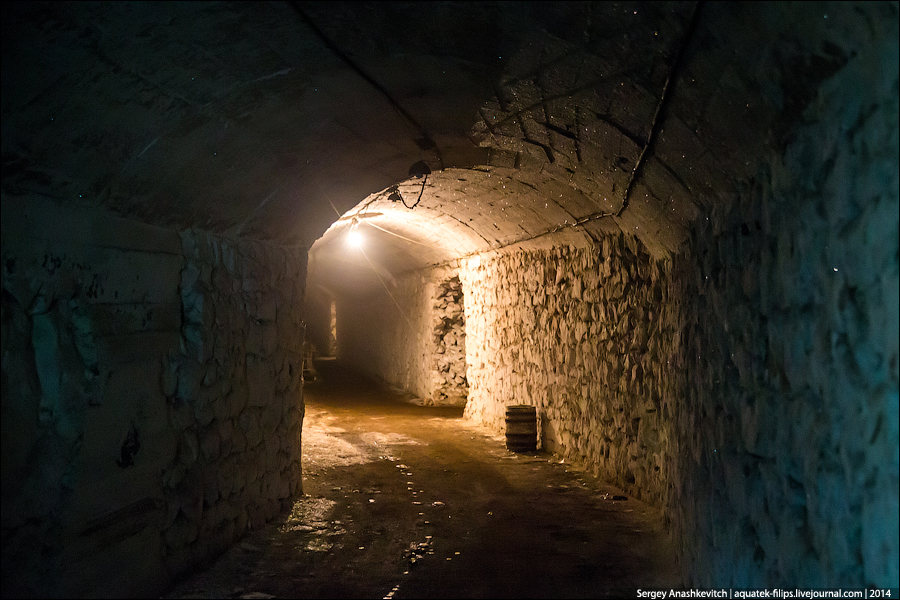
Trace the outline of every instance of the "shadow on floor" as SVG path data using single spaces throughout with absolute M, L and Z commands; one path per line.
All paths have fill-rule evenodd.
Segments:
M 314 360 L 316 379 L 304 382 L 304 393 L 307 398 L 313 398 L 319 404 L 337 407 L 353 408 L 357 410 L 378 410 L 382 408 L 389 409 L 393 412 L 426 417 L 462 418 L 464 406 L 423 406 L 422 400 L 410 393 L 390 387 L 383 381 L 379 381 L 356 370 L 339 359 L 329 358 L 318 358 Z
M 424 407 L 343 366 L 337 361 L 318 361 L 319 378 L 304 385 L 306 408 L 303 429 L 303 496 L 294 500 L 293 510 L 261 530 L 252 532 L 208 569 L 185 578 L 165 598 L 635 598 L 637 590 L 679 588 L 672 546 L 663 530 L 659 512 L 544 452 L 514 453 L 505 449 L 504 438 L 463 420 L 461 407 Z

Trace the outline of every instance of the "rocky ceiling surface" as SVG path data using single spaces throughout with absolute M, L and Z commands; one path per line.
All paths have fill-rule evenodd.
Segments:
M 776 148 L 820 81 L 846 61 L 850 51 L 832 42 L 835 27 L 859 27 L 854 20 L 822 20 L 823 10 L 841 11 L 840 5 L 712 2 L 301 2 L 33 3 L 3 3 L 2 151 L 4 195 L 39 194 L 169 227 L 190 227 L 308 247 L 321 237 L 311 256 L 332 272 L 350 260 L 339 238 L 352 227 L 372 237 L 366 269 L 386 276 L 478 252 L 547 238 L 588 240 L 599 231 L 622 230 L 635 236 L 657 257 L 677 250 L 692 219 L 726 196 L 756 169 L 761 157 Z

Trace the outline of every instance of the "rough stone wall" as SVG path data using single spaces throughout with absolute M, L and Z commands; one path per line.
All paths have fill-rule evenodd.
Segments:
M 898 217 L 898 70 L 895 21 L 886 31 L 894 41 L 853 59 L 822 86 L 780 157 L 760 157 L 760 171 L 753 184 L 712 204 L 716 208 L 693 224 L 687 247 L 670 263 L 653 263 L 626 238 L 604 239 L 601 252 L 558 248 L 550 251 L 484 256 L 459 272 L 465 288 L 470 397 L 465 414 L 502 432 L 506 404 L 523 403 L 537 405 L 544 447 L 585 463 L 595 473 L 663 507 L 680 550 L 685 584 L 708 587 L 897 587 L 898 575 L 898 483 L 900 479 L 898 393 Z
M 306 254 L 192 231 L 179 233 L 109 216 L 65 210 L 38 199 L 3 197 L 2 398 L 3 596 L 80 597 L 158 594 L 177 573 L 223 549 L 247 529 L 274 515 L 289 496 L 300 491 L 301 363 L 303 336 L 301 307 Z
M 167 356 L 162 379 L 163 393 L 171 405 L 169 421 L 180 433 L 177 462 L 164 475 L 168 508 L 164 528 L 167 561 L 177 569 L 222 548 L 249 528 L 257 528 L 290 506 L 290 498 L 301 492 L 302 376 L 305 326 L 302 313 L 306 255 L 302 250 L 279 248 L 256 242 L 228 240 L 208 233 L 191 230 L 181 233 L 185 261 L 180 288 L 183 311 L 182 345 L 178 352 Z
M 668 283 L 664 264 L 651 259 L 633 239 L 610 235 L 594 249 L 557 248 L 484 257 L 459 271 L 466 295 L 467 357 L 470 391 L 465 416 L 499 431 L 504 431 L 505 407 L 510 404 L 530 404 L 537 407 L 542 448 L 582 462 L 598 475 L 640 497 L 661 505 L 669 476 L 667 454 L 672 434 L 668 427 L 673 393 L 668 375 L 675 324 L 662 318 L 660 308 L 667 300 Z
M 733 207 L 716 211 L 696 226 L 689 248 L 676 265 L 670 297 L 684 300 L 666 305 L 683 324 L 672 371 L 681 390 L 674 428 L 682 434 L 674 451 L 668 510 L 680 543 L 686 582 L 697 585 L 767 585 L 789 583 L 802 587 L 898 586 L 898 436 L 898 287 L 898 156 L 898 101 L 897 20 L 885 31 L 871 30 L 893 38 L 878 54 L 859 55 L 823 85 L 782 157 L 773 160 Z
M 434 303 L 435 321 L 433 336 L 434 349 L 433 372 L 434 387 L 431 397 L 435 405 L 465 405 L 468 394 L 468 384 L 466 378 L 464 295 L 459 277 L 455 276 L 439 282 Z

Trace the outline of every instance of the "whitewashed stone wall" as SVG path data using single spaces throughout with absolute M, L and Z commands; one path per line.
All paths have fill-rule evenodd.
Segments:
M 464 296 L 461 283 L 458 277 L 454 276 L 438 283 L 434 300 L 433 361 L 433 390 L 431 396 L 434 405 L 465 405 L 468 395 L 465 342 L 466 338 L 464 307 Z
M 244 532 L 276 514 L 300 488 L 300 432 L 303 410 L 301 386 L 303 331 L 301 308 L 306 259 L 304 252 L 221 238 L 197 231 L 179 233 L 98 214 L 68 211 L 36 198 L 3 197 L 2 378 L 3 574 L 16 572 L 16 592 L 37 597 L 138 596 L 159 594 L 175 575 L 222 550 Z
M 667 282 L 663 266 L 654 261 L 633 242 L 622 237 L 608 237 L 595 250 L 563 248 L 482 257 L 475 266 L 459 270 L 466 297 L 467 357 L 470 392 L 465 415 L 502 433 L 507 404 L 530 404 L 537 407 L 541 447 L 587 464 L 597 475 L 657 504 L 663 502 L 668 476 L 666 454 L 670 440 L 668 399 L 674 396 L 666 375 L 675 325 L 661 317 L 660 307 L 666 302 Z
M 470 396 L 465 415 L 502 432 L 506 404 L 523 403 L 537 406 L 543 446 L 580 462 L 604 478 L 663 507 L 679 548 L 685 584 L 706 587 L 897 587 L 899 486 L 898 416 L 898 288 L 898 68 L 895 51 L 879 56 L 858 56 L 824 86 L 783 155 L 763 163 L 755 185 L 739 191 L 736 200 L 719 199 L 713 212 L 695 223 L 687 248 L 669 264 L 654 263 L 626 238 L 607 238 L 597 251 L 568 249 L 484 256 L 459 271 L 465 290 Z
M 290 499 L 301 492 L 300 442 L 303 413 L 302 388 L 304 325 L 302 312 L 306 257 L 302 250 L 274 247 L 256 242 L 228 240 L 203 232 L 190 230 L 181 234 L 185 263 L 180 288 L 183 311 L 182 345 L 178 352 L 167 356 L 161 383 L 170 407 L 169 420 L 180 431 L 177 462 L 164 475 L 167 510 L 164 528 L 167 561 L 178 570 L 230 542 L 249 528 L 257 528 L 289 507 Z

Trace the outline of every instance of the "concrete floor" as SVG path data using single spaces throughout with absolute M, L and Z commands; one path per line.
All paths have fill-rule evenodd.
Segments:
M 281 517 L 262 530 L 251 532 L 207 570 L 189 575 L 171 589 L 166 598 L 635 598 L 637 590 L 680 587 L 673 549 L 663 532 L 659 512 L 551 455 L 539 452 L 517 454 L 506 450 L 505 439 L 462 420 L 462 408 L 422 407 L 332 363 L 319 363 L 319 380 L 305 383 L 306 413 L 303 430 L 304 496 L 295 502 L 292 514 Z

